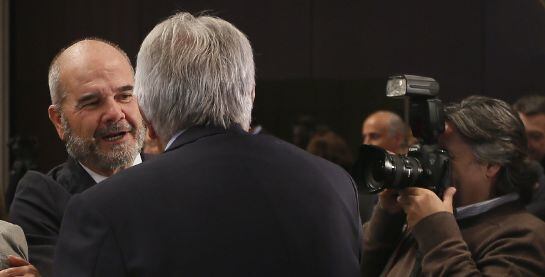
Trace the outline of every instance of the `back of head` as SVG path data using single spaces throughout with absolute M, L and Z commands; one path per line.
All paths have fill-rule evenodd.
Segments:
M 244 34 L 228 22 L 216 17 L 206 16 L 195 17 L 188 13 L 181 12 L 158 24 L 146 37 L 138 53 L 135 83 L 135 90 L 142 111 L 161 139 L 168 140 L 175 132 L 197 125 L 212 125 L 226 128 L 237 123 L 247 130 L 250 124 L 255 82 L 254 77 L 254 64 L 251 46 Z
M 349 148 L 344 139 L 332 131 L 321 131 L 314 134 L 314 135 L 310 140 L 306 149 L 309 152 L 313 154 L 324 158 L 330 161 L 339 165 L 347 170 L 351 169 L 353 161 L 352 155 Z
M 458 104 L 453 104 L 445 108 L 447 120 L 454 125 L 465 142 L 469 144 L 477 160 L 486 163 L 500 165 L 501 169 L 496 181 L 495 188 L 498 195 L 517 192 L 521 195 L 522 200 L 526 201 L 530 199 L 533 186 L 538 178 L 539 166 L 528 158 L 527 151 L 527 141 L 522 122 L 512 108 L 505 101 L 482 96 L 470 96 Z
M 303 115 L 298 117 L 292 127 L 292 142 L 297 146 L 303 149 L 306 149 L 311 138 L 316 132 L 318 128 L 318 125 L 313 117 L 309 115 Z

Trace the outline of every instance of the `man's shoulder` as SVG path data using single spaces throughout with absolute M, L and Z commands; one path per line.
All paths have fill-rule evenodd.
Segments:
M 70 194 L 78 193 L 93 185 L 94 182 L 90 176 L 82 168 L 78 168 L 77 162 L 68 160 L 68 161 L 52 168 L 47 174 L 38 171 L 28 170 L 19 182 L 17 191 L 24 190 L 30 188 L 41 190 L 46 189 L 53 191 L 63 191 Z
M 108 195 L 131 194 L 135 187 L 146 184 L 154 184 L 161 181 L 163 189 L 167 183 L 180 183 L 189 184 L 188 180 L 197 180 L 201 182 L 207 182 L 199 178 L 194 177 L 207 171 L 207 176 L 215 176 L 232 173 L 243 169 L 251 172 L 253 176 L 273 175 L 277 178 L 290 178 L 296 175 L 306 180 L 324 182 L 336 182 L 339 188 L 345 187 L 339 183 L 348 183 L 351 192 L 353 183 L 348 173 L 339 166 L 319 157 L 313 155 L 288 142 L 269 135 L 229 134 L 225 136 L 209 136 L 163 153 L 138 165 L 126 169 L 108 178 L 85 192 L 83 197 L 97 201 L 109 199 Z M 244 174 L 244 180 L 248 180 L 249 176 Z M 157 188 L 150 185 L 148 189 Z
M 516 211 L 510 212 L 506 212 L 502 218 L 502 220 L 498 220 L 496 224 L 493 224 L 500 228 L 507 228 L 517 230 L 525 230 L 540 233 L 545 242 L 545 222 L 529 212 L 522 207 L 519 207 Z
M 48 172 L 47 176 L 53 180 L 71 194 L 78 193 L 83 191 L 91 186 L 95 183 L 91 176 L 84 170 L 78 162 L 70 158 L 67 161 L 55 167 Z
M 318 163 L 328 167 L 341 168 L 341 167 L 321 157 L 314 155 L 303 149 L 293 144 L 268 134 L 261 135 L 254 135 L 249 137 L 249 140 L 259 141 L 263 147 L 271 149 L 274 151 L 284 155 L 289 158 L 295 156 L 304 158 L 308 162 Z
M 51 175 L 40 172 L 39 171 L 29 170 L 23 176 L 19 182 L 17 190 L 19 192 L 31 188 L 40 190 L 44 189 L 48 189 L 52 187 L 55 188 L 55 187 L 62 188 L 62 187 Z
M 536 243 L 542 244 L 545 247 L 545 222 L 536 217 L 527 211 L 518 203 L 512 203 L 494 209 L 487 213 L 466 222 L 461 222 L 462 232 L 467 242 L 477 244 L 486 244 L 487 240 L 491 243 L 500 239 L 510 238 L 514 239 L 518 237 L 533 237 L 537 239 Z

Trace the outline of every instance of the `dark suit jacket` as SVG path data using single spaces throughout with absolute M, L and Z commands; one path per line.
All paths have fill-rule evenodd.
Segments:
M 79 163 L 69 158 L 66 162 L 52 169 L 47 175 L 34 171 L 28 171 L 19 182 L 9 215 L 11 222 L 20 226 L 23 230 L 28 241 L 30 261 L 40 272 L 44 276 L 52 276 L 52 266 L 55 247 L 66 205 L 73 194 L 80 193 L 96 183 Z
M 226 130 L 219 128 L 193 127 L 181 135 L 166 152 L 145 163 L 120 172 L 83 193 L 73 197 L 68 206 L 62 227 L 55 258 L 55 276 L 359 276 L 361 230 L 355 186 L 349 175 L 336 165 L 307 153 L 292 145 L 266 135 L 252 136 L 237 127 Z

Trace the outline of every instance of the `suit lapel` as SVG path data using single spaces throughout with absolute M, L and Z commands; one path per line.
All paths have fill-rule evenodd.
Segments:
M 59 176 L 60 178 L 59 182 L 64 182 L 71 187 L 71 193 L 78 193 L 84 191 L 96 183 L 92 178 L 78 162 L 72 158 L 68 158 L 66 165 L 66 170 L 62 172 L 62 176 Z

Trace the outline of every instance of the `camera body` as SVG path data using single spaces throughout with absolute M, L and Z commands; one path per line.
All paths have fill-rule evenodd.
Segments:
M 441 101 L 436 96 L 439 90 L 439 85 L 433 78 L 410 75 L 391 76 L 387 85 L 387 97 L 404 98 L 410 103 L 409 120 L 410 126 L 414 136 L 422 143 L 411 146 L 406 155 L 389 154 L 385 149 L 370 145 L 361 145 L 359 158 L 354 167 L 352 174 L 358 185 L 359 190 L 366 193 L 376 193 L 386 189 L 402 189 L 408 187 L 422 187 L 430 189 L 440 195 L 450 183 L 450 162 L 448 152 L 437 145 L 439 136 L 443 132 L 445 123 L 443 106 Z

